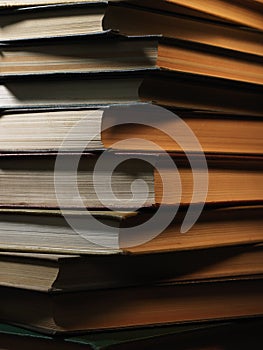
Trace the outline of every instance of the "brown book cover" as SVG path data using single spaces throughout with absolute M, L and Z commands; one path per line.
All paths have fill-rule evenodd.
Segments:
M 188 283 L 163 284 L 144 287 L 98 290 L 94 291 L 67 293 L 48 293 L 1 287 L 1 321 L 13 323 L 52 333 L 57 332 L 69 333 L 73 332 L 120 328 L 136 326 L 156 325 L 198 321 L 226 320 L 236 318 L 261 316 L 263 312 L 262 305 L 263 286 L 262 279 L 246 278 L 248 279 L 235 279 Z

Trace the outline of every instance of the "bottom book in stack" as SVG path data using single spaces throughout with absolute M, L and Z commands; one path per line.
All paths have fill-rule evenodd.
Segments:
M 250 347 L 254 349 L 262 349 L 262 339 L 261 334 L 263 323 L 263 318 L 255 319 L 244 319 L 228 321 L 193 323 L 189 325 L 182 325 L 145 327 L 141 329 L 135 329 L 112 331 L 96 332 L 75 336 L 67 336 L 64 338 L 45 335 L 18 327 L 12 326 L 5 324 L 0 324 L 0 343 L 6 350 L 29 349 L 46 349 L 55 350 L 59 349 L 64 350 L 136 350 L 141 349 L 146 350 L 156 348 L 171 350 L 177 349 L 186 350 L 195 350 L 218 349 L 222 350 L 237 349 L 246 349 Z

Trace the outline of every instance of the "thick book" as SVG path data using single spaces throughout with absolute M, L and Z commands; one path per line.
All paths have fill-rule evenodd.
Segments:
M 175 130 L 183 121 L 190 128 L 197 138 L 204 152 L 222 153 L 226 154 L 261 155 L 263 150 L 263 123 L 260 117 L 239 116 L 192 110 L 167 110 L 153 107 L 148 104 L 130 104 L 119 106 L 91 107 L 86 109 L 46 110 L 31 109 L 27 111 L 16 111 L 2 112 L 0 120 L 0 149 L 1 153 L 24 152 L 38 152 L 81 151 L 85 142 L 85 151 L 104 149 L 135 150 L 154 151 L 154 144 L 144 142 L 145 140 L 153 142 L 166 151 L 180 151 L 181 149 L 177 142 L 165 133 L 164 130 Z M 140 112 L 145 112 L 145 124 L 154 122 L 155 127 L 138 123 L 135 115 Z M 71 132 L 70 143 L 62 143 L 68 136 Z M 158 119 L 153 117 L 153 111 L 158 114 Z M 127 115 L 132 114 L 132 120 L 127 120 Z M 193 143 L 191 151 L 196 151 L 196 147 Z M 152 114 L 149 120 L 149 110 Z M 121 145 L 117 143 L 125 140 Z
M 68 208 L 80 207 L 99 208 L 128 208 L 149 207 L 163 205 L 196 204 L 203 200 L 207 203 L 224 203 L 228 204 L 243 203 L 261 203 L 263 197 L 262 174 L 262 156 L 247 156 L 207 155 L 207 160 L 209 176 L 205 176 L 204 164 L 199 154 L 193 155 L 191 167 L 184 154 L 171 154 L 171 157 L 161 153 L 155 152 L 151 154 L 130 153 L 105 151 L 99 165 L 97 164 L 100 154 L 92 153 L 85 153 L 81 158 L 79 153 L 74 154 L 62 153 L 57 158 L 57 154 L 7 155 L 1 155 L 1 171 L 0 176 L 1 184 L 0 193 L 1 207 L 30 207 L 57 208 L 61 206 Z M 203 181 L 199 190 L 205 198 L 201 197 L 196 191 L 194 182 L 198 176 Z M 134 181 L 137 182 L 133 189 L 131 186 Z
M 92 211 L 88 213 L 81 211 L 63 211 L 64 217 L 60 211 L 23 209 L 1 209 L 0 234 L 0 248 L 2 252 L 18 252 L 59 254 L 88 254 L 99 255 L 98 258 L 94 257 L 92 261 L 115 260 L 123 259 L 120 257 L 106 257 L 106 255 L 134 255 L 149 254 L 145 262 L 146 266 L 151 253 L 170 253 L 182 251 L 182 257 L 186 250 L 191 250 L 194 256 L 193 250 L 262 243 L 263 239 L 262 224 L 262 206 L 246 207 L 205 208 L 196 222 L 187 233 L 182 233 L 181 228 L 186 213 L 184 209 L 177 214 L 173 220 L 169 223 L 165 212 L 158 216 L 158 225 L 163 223 L 164 227 L 153 233 L 153 228 L 149 226 L 149 220 L 155 212 L 130 212 Z M 134 228 L 132 234 L 126 228 Z M 98 227 L 97 221 L 103 225 Z M 137 257 L 138 261 L 144 257 Z M 148 222 L 148 225 L 139 226 Z M 187 275 L 190 279 L 191 272 Z M 182 265 L 177 268 L 183 269 Z
M 165 282 L 207 280 L 221 277 L 254 276 L 263 274 L 263 244 L 244 245 L 202 249 L 194 249 L 162 253 L 138 254 L 132 252 L 111 254 L 74 255 L 8 252 L 0 252 L 0 285 L 4 286 L 41 291 L 71 291 L 121 287 Z
M 158 9 L 195 16 L 199 17 L 203 17 L 211 20 L 224 21 L 231 23 L 253 28 L 259 30 L 263 30 L 263 4 L 261 1 L 241 0 L 232 0 L 231 2 L 226 0 L 211 0 L 207 1 L 191 0 L 142 0 L 129 0 L 137 5 Z
M 1 287 L 1 298 L 0 302 L 2 322 L 6 322 L 21 325 L 48 332 L 67 333 L 81 331 L 111 329 L 129 327 L 200 321 L 224 320 L 245 317 L 257 317 L 263 315 L 263 278 L 226 279 L 204 282 L 163 284 L 141 287 L 135 287 L 66 293 L 52 293 L 38 292 L 20 289 Z
M 91 35 L 87 38 L 63 38 L 51 40 L 50 39 L 39 41 L 26 41 L 9 44 L 3 44 L 0 48 L 1 56 L 0 60 L 1 64 L 1 76 L 36 74 L 68 73 L 79 72 L 103 72 L 153 68 L 157 66 L 158 46 L 158 41 L 160 37 L 156 36 L 129 37 L 109 32 L 103 32 L 103 33 Z
M 56 74 L 36 77 L 26 76 L 21 79 L 14 77 L 1 78 L 0 87 L 0 110 L 8 109 L 42 107 L 57 108 L 73 106 L 80 107 L 91 105 L 117 104 L 152 101 L 162 105 L 180 108 L 196 109 L 254 116 L 262 116 L 262 98 L 263 86 L 258 84 L 243 83 L 227 79 L 217 78 L 172 71 L 167 71 L 156 68 L 149 68 L 145 69 L 136 69 L 132 71 L 100 72 L 64 74 L 57 77 Z
M 88 39 L 71 41 L 67 40 L 45 41 L 40 43 L 4 46 L 0 49 L 1 77 L 10 76 L 44 74 L 72 73 L 76 72 L 87 73 L 91 72 L 126 71 L 138 69 L 156 68 L 178 72 L 188 73 L 262 85 L 263 79 L 262 57 L 237 53 L 233 50 L 217 49 L 207 45 L 190 43 L 186 41 L 149 37 L 124 37 L 117 35 L 104 34 L 106 35 L 93 35 Z

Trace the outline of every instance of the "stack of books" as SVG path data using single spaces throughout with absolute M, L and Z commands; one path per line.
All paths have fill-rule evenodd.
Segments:
M 263 192 L 262 179 L 263 137 L 263 102 L 263 5 L 261 1 L 244 0 L 240 1 L 211 0 L 205 3 L 199 0 L 141 1 L 5 0 L 0 3 L 0 58 L 1 66 L 0 97 L 0 150 L 1 154 L 0 195 L 0 345 L 6 349 L 45 347 L 57 349 L 149 349 L 153 347 L 189 349 L 222 348 L 240 348 L 259 343 L 263 319 L 263 235 L 262 224 Z

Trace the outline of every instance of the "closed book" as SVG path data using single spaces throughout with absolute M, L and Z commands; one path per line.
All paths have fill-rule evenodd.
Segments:
M 162 105 L 180 108 L 196 109 L 254 116 L 262 116 L 262 95 L 263 87 L 258 84 L 252 84 L 225 79 L 198 75 L 187 73 L 164 70 L 157 68 L 137 69 L 128 71 L 78 73 L 65 73 L 58 75 L 43 75 L 36 77 L 31 75 L 25 76 L 20 80 L 18 76 L 1 78 L 0 89 L 0 109 L 4 110 L 9 109 L 40 107 L 47 107 L 51 108 L 72 106 L 81 107 L 92 105 L 117 104 L 152 101 Z
M 104 149 L 154 151 L 156 144 L 164 150 L 171 152 L 180 151 L 181 147 L 176 141 L 176 137 L 168 136 L 165 131 L 173 131 L 174 135 L 183 122 L 196 136 L 202 148 L 205 153 L 212 153 L 250 155 L 262 155 L 263 145 L 263 124 L 260 117 L 241 116 L 193 110 L 168 110 L 164 108 L 141 103 L 137 104 L 100 106 L 80 109 L 64 109 L 49 110 L 32 108 L 28 110 L 3 112 L 0 119 L 0 149 L 2 153 L 77 151 L 81 151 L 84 147 L 85 151 Z M 196 144 L 190 143 L 189 148 L 193 152 L 197 151 Z M 145 123 L 137 124 L 145 120 Z M 150 141 L 145 144 L 145 140 Z
M 103 330 L 138 326 L 157 325 L 198 321 L 224 320 L 245 317 L 255 317 L 262 316 L 263 310 L 262 296 L 263 288 L 262 278 L 246 278 L 242 279 L 227 279 L 205 282 L 163 284 L 141 287 L 135 287 L 66 293 L 52 293 L 38 292 L 20 289 L 1 287 L 1 321 L 21 325 L 51 333 L 69 333 L 81 331 Z
M 27 208 L 21 209 L 1 209 L 0 234 L 0 248 L 2 252 L 44 253 L 73 255 L 82 254 L 91 254 L 96 256 L 90 258 L 93 262 L 100 261 L 121 261 L 122 256 L 116 258 L 116 255 L 147 255 L 144 266 L 148 266 L 147 259 L 152 260 L 149 253 L 171 253 L 176 252 L 183 257 L 187 250 L 194 254 L 193 250 L 224 247 L 228 246 L 234 250 L 233 246 L 262 243 L 263 239 L 261 211 L 263 206 L 243 206 L 245 207 L 205 208 L 195 224 L 186 233 L 182 233 L 181 229 L 186 213 L 185 209 L 181 211 L 169 222 L 166 212 L 156 216 L 157 222 L 154 226 L 149 221 L 156 212 L 136 212 L 88 211 L 73 211 L 35 210 Z M 187 274 L 188 262 L 183 268 L 180 263 L 177 269 L 184 271 L 186 276 L 191 279 L 191 266 Z M 132 257 L 126 259 L 128 265 L 133 261 Z M 203 253 L 199 250 L 199 255 L 206 254 L 208 260 L 208 251 Z M 161 259 L 166 260 L 165 256 L 157 259 L 153 266 Z M 139 261 L 143 260 L 143 256 L 133 259 Z M 260 274 L 260 264 L 255 263 L 255 273 L 257 264 Z M 45 284 L 45 280 L 39 280 L 40 285 Z M 49 270 L 52 279 L 55 273 Z M 126 228 L 135 228 L 132 232 Z M 126 276 L 122 277 L 126 280 L 131 276 Z M 118 283 L 117 278 L 111 283 Z M 248 264 L 247 271 L 251 271 Z M 143 267 L 139 269 L 143 274 Z M 203 278 L 205 278 L 206 272 L 204 271 Z M 140 226 L 143 222 L 147 225 Z M 206 274 L 209 276 L 209 269 Z M 167 268 L 167 272 L 172 270 Z M 160 223 L 163 227 L 159 227 Z
M 151 207 L 157 205 L 197 204 L 202 200 L 206 203 L 224 203 L 228 204 L 243 203 L 262 203 L 262 156 L 241 156 L 213 155 L 207 156 L 209 176 L 206 175 L 202 158 L 199 154 L 193 156 L 191 168 L 184 154 L 171 154 L 172 158 L 157 152 L 152 154 L 129 153 L 108 151 L 104 153 L 98 164 L 97 163 L 100 154 L 92 153 L 86 153 L 81 158 L 78 153 L 72 154 L 62 153 L 58 156 L 54 154 L 10 155 L 2 155 L 0 178 L 1 182 L 0 197 L 2 207 L 35 207 L 56 208 L 60 207 L 71 208 L 78 207 L 101 208 L 108 207 L 112 209 L 117 208 L 124 208 Z M 202 196 L 194 187 L 197 176 L 204 181 L 199 185 Z M 137 179 L 144 180 L 138 182 L 131 190 L 131 184 Z M 205 194 L 207 199 L 202 199 Z
M 95 254 L 96 250 L 94 247 L 94 254 L 75 255 L 71 254 L 29 253 L 5 251 L 0 252 L 0 285 L 4 286 L 41 291 L 73 291 L 141 285 L 164 282 L 207 280 L 215 278 L 259 275 L 263 274 L 263 244 L 248 244 L 247 245 L 225 246 L 215 248 L 179 250 L 171 245 L 171 251 L 155 253 L 154 251 L 141 253 L 126 251 L 109 254 Z

